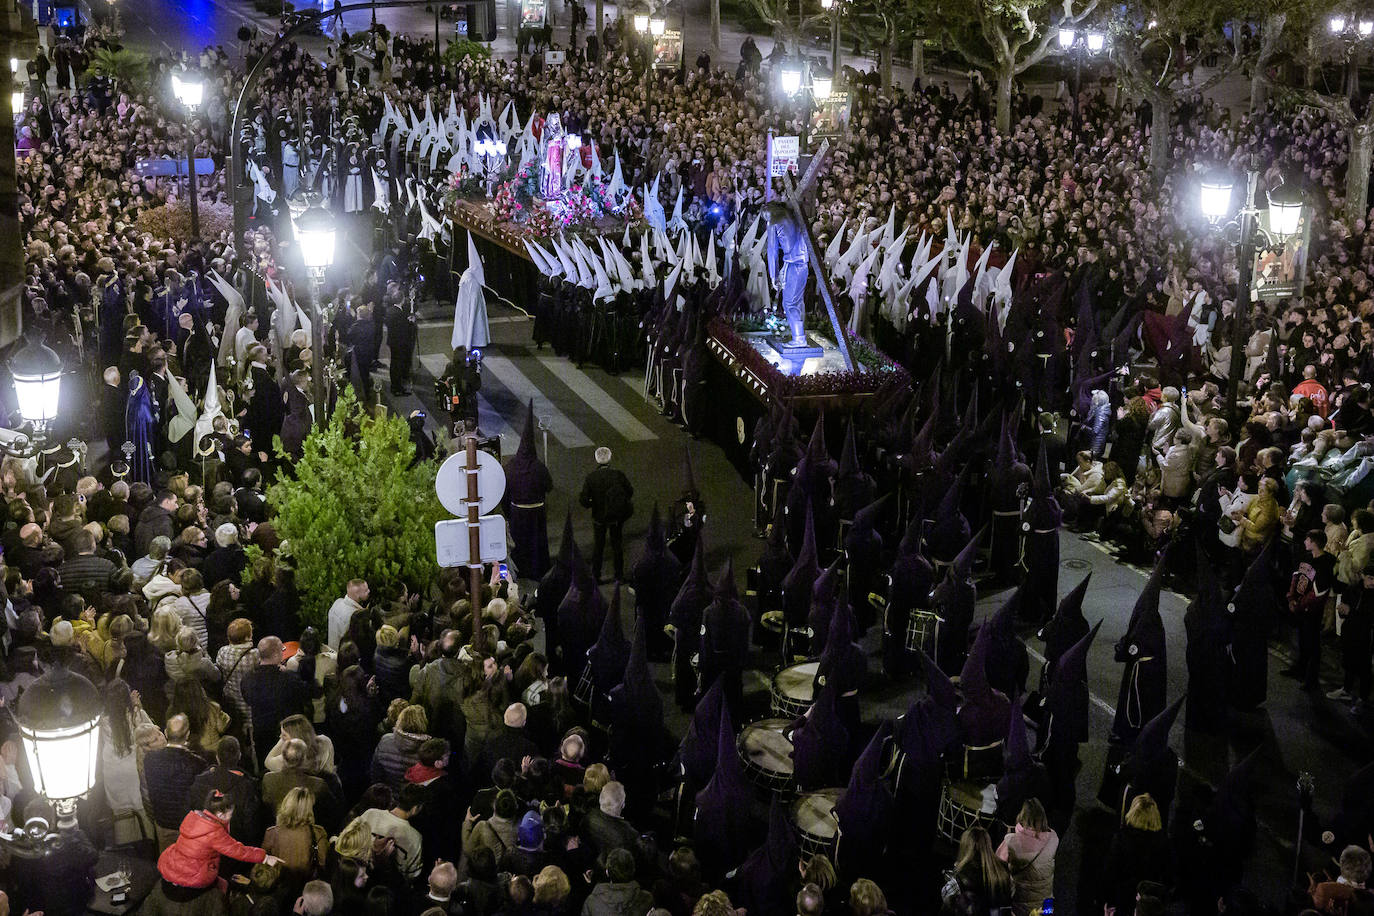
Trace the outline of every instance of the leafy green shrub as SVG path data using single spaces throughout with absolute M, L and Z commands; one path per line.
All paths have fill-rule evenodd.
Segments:
M 283 479 L 269 489 L 267 499 L 276 512 L 275 529 L 289 543 L 305 622 L 324 626 L 328 606 L 343 593 L 349 578 L 366 578 L 375 590 L 392 590 L 402 581 L 413 591 L 429 586 L 438 572 L 434 541 L 434 524 L 446 516 L 434 490 L 435 465 L 426 462 L 409 468 L 414 452 L 406 421 L 401 417 L 373 418 L 348 388 L 344 390 L 327 427 L 307 437 L 302 458 L 296 463 L 294 479 Z
M 447 67 L 457 67 L 464 59 L 471 58 L 477 61 L 488 61 L 492 55 L 490 45 L 465 39 L 456 39 L 449 42 L 444 51 L 443 58 Z
M 150 58 L 147 54 L 126 48 L 114 49 L 105 47 L 96 49 L 89 61 L 85 77 L 107 78 L 115 84 L 119 91 L 142 91 L 148 88 L 150 69 Z

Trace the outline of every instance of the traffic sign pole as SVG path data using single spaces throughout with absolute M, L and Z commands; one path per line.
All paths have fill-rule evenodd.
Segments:
M 479 468 L 476 432 L 470 431 L 466 438 L 467 516 L 469 543 L 469 556 L 468 560 L 470 601 L 472 616 L 472 634 L 470 643 L 475 651 L 482 651 L 482 614 L 481 599 L 482 571 L 480 525 L 480 503 L 478 478 Z

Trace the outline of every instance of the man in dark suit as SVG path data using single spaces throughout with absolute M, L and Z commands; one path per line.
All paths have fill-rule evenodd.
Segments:
M 176 714 L 168 720 L 166 730 L 167 746 L 146 752 L 144 763 L 144 779 L 148 790 L 149 810 L 155 825 L 159 849 L 163 849 L 175 842 L 182 821 L 193 808 L 200 807 L 204 800 L 195 801 L 192 797 L 191 788 L 197 776 L 206 769 L 205 761 L 186 746 L 190 736 L 190 722 L 185 714 Z
M 299 713 L 312 713 L 311 685 L 296 674 L 285 670 L 282 641 L 276 636 L 262 637 L 258 644 L 259 666 L 244 675 L 241 681 L 240 691 L 252 714 L 254 752 L 260 765 L 280 737 L 280 723 L 288 716 Z
M 613 553 L 613 567 L 616 580 L 624 580 L 622 529 L 624 524 L 633 513 L 633 487 L 623 472 L 611 466 L 612 454 L 610 448 L 598 447 L 595 453 L 597 467 L 585 478 L 579 500 L 581 506 L 591 509 L 594 523 L 594 544 L 592 560 L 593 573 L 601 581 L 607 535 L 609 536 Z
M 391 393 L 396 396 L 403 396 L 410 393 L 411 375 L 417 336 L 415 316 L 405 299 L 399 297 L 390 301 L 386 309 L 386 329 L 390 355 L 390 381 Z

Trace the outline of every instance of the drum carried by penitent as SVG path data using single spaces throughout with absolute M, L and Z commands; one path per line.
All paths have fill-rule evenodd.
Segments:
M 909 615 L 905 640 L 906 649 L 913 652 L 919 649 L 932 658 L 936 657 L 938 649 L 939 628 L 943 621 L 938 614 L 932 611 L 914 610 Z
M 793 803 L 791 811 L 793 822 L 798 830 L 799 855 L 803 861 L 817 854 L 825 854 L 833 859 L 838 837 L 838 823 L 834 810 L 845 790 L 838 788 L 828 788 L 804 794 Z
M 801 718 L 809 710 L 814 700 L 814 683 L 819 664 L 818 659 L 784 667 L 774 675 L 771 686 L 771 708 L 775 715 L 791 719 Z
M 791 720 L 779 718 L 769 718 L 752 723 L 742 729 L 737 743 L 738 751 L 748 778 L 757 785 L 777 793 L 792 792 L 794 769 L 792 757 L 793 746 L 784 730 L 791 724 Z
M 979 825 L 988 828 L 994 820 L 994 814 L 982 812 L 983 798 L 983 785 L 968 780 L 944 783 L 937 820 L 937 829 L 941 837 L 957 846 L 966 830 Z

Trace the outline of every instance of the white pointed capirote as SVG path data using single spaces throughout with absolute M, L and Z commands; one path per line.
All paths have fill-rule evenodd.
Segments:
M 1013 250 L 1012 254 L 1005 264 L 998 272 L 992 295 L 993 310 L 999 325 L 999 330 L 1005 330 L 1005 326 L 1013 296 L 1013 273 L 1020 248 Z
M 753 249 L 761 224 L 761 215 L 756 215 L 747 229 L 743 238 L 739 243 L 740 250 Z
M 649 236 L 647 230 L 640 235 L 640 260 L 641 276 L 646 286 L 653 287 L 657 281 L 654 269 L 654 264 L 649 247 Z
M 840 256 L 842 252 L 845 228 L 849 219 L 846 217 L 826 247 L 824 254 L 824 261 L 827 267 L 833 267 Z
M 549 263 L 541 253 L 539 246 L 535 243 L 533 239 L 527 238 L 522 240 L 527 252 L 540 274 L 546 276 L 553 276 L 554 272 L 552 271 Z
M 671 218 L 669 219 L 666 227 L 667 231 L 680 231 L 687 228 L 683 215 L 683 188 L 680 184 L 678 191 Z
M 467 245 L 468 263 L 469 267 L 476 267 L 478 281 L 485 287 L 485 275 L 483 263 L 475 245 L 475 240 L 470 229 L 467 234 Z
M 664 282 L 664 298 L 666 302 L 671 302 L 675 293 L 677 285 L 681 272 L 681 264 L 677 264 L 673 268 Z
M 622 196 L 627 189 L 623 177 L 621 159 L 617 149 L 615 152 L 613 172 L 607 190 L 609 196 L 619 207 Z
M 988 268 L 989 258 L 993 247 L 989 245 L 984 249 L 973 270 L 973 303 L 980 311 L 984 311 L 996 280 L 996 271 Z
M 861 263 L 855 272 L 849 288 L 851 300 L 857 301 L 859 297 L 867 294 L 867 287 L 868 279 L 883 250 L 881 247 L 874 247 L 871 252 Z
M 888 219 L 884 227 L 880 244 L 884 246 L 891 243 L 895 236 L 895 203 L 891 206 Z
M 655 251 L 658 263 L 677 263 L 676 252 L 670 244 L 665 231 L 659 228 L 655 228 L 653 238 Z
M 452 349 L 485 348 L 491 342 L 483 286 L 471 266 L 461 276 L 455 306 L 451 344 Z
M 204 436 L 213 433 L 213 422 L 216 417 L 224 415 L 222 408 L 217 381 L 217 372 L 213 362 L 210 367 L 205 393 L 202 400 L 200 412 L 195 423 L 196 444 Z
M 168 439 L 172 442 L 179 442 L 194 428 L 198 415 L 194 404 L 173 372 L 166 372 L 168 390 L 177 412 L 168 421 Z
M 713 238 L 709 237 L 706 243 L 705 265 L 706 277 L 709 285 L 713 288 L 718 285 L 720 281 L 720 277 L 717 270 L 717 262 L 715 250 L 716 246 Z

